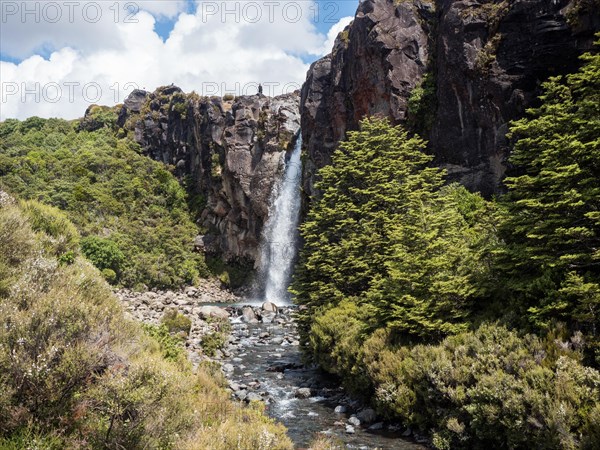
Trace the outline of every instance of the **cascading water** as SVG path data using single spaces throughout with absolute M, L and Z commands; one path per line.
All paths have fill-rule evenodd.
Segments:
M 283 178 L 272 194 L 269 217 L 264 227 L 261 261 L 265 300 L 280 304 L 289 303 L 289 293 L 287 292 L 293 264 L 297 249 L 298 233 L 297 229 L 301 204 L 300 189 L 302 169 L 301 156 L 302 138 L 299 134 L 292 154 L 286 164 Z

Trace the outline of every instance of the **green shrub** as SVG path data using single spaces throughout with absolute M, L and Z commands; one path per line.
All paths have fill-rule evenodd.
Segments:
M 110 127 L 102 127 L 94 132 L 82 131 L 77 132 L 72 123 L 62 120 L 33 118 L 23 122 L 15 121 L 0 125 L 0 185 L 23 198 L 32 199 L 60 209 L 84 236 L 98 236 L 115 242 L 125 257 L 120 268 L 108 267 L 117 273 L 120 284 L 130 287 L 140 283 L 152 288 L 176 288 L 195 282 L 200 276 L 209 276 L 202 255 L 194 252 L 193 241 L 199 230 L 192 220 L 186 201 L 186 192 L 171 172 L 172 168 L 142 155 L 139 145 L 125 135 L 121 140 Z M 54 211 L 41 209 L 40 205 L 29 207 L 38 215 L 56 219 Z M 60 223 L 54 220 L 52 226 Z
M 117 275 L 115 271 L 109 268 L 106 268 L 101 270 L 102 275 L 109 284 L 115 284 L 117 280 Z
M 533 335 L 520 338 L 517 334 L 499 326 L 485 325 L 474 331 L 446 338 L 440 345 L 393 348 L 389 333 L 381 331 L 373 335 L 365 345 L 364 352 L 369 355 L 366 362 L 370 376 L 376 384 L 376 399 L 379 409 L 390 418 L 400 419 L 405 423 L 424 432 L 435 432 L 434 443 L 440 448 L 510 448 L 569 449 L 578 447 L 584 429 L 590 426 L 587 413 L 600 401 L 600 372 L 579 363 L 580 354 L 572 352 L 553 361 L 546 358 L 541 341 Z
M 39 231 L 45 233 L 41 235 L 47 238 L 43 245 L 53 254 L 59 257 L 70 252 L 75 255 L 78 250 L 80 237 L 76 228 L 63 212 L 56 208 L 42 204 L 33 200 L 21 202 L 21 208 L 28 218 L 34 231 Z
M 184 315 L 180 313 L 175 309 L 171 309 L 164 313 L 161 322 L 167 329 L 171 334 L 177 334 L 182 333 L 188 335 L 191 329 L 192 323 L 191 319 Z
M 95 267 L 83 258 L 77 258 L 72 265 L 59 265 L 55 255 L 41 245 L 48 237 L 34 232 L 27 216 L 16 206 L 0 207 L 0 265 L 6 289 L 0 297 L 0 448 L 118 448 L 137 449 L 150 448 L 231 449 L 254 450 L 267 441 L 269 448 L 292 449 L 292 444 L 285 435 L 285 428 L 272 422 L 258 409 L 244 409 L 230 401 L 221 377 L 200 367 L 194 375 L 181 347 L 164 327 L 148 327 L 145 335 L 138 325 L 125 319 L 121 306 Z
M 103 270 L 108 269 L 118 273 L 121 271 L 125 258 L 125 256 L 118 246 L 114 241 L 96 236 L 89 236 L 81 239 L 81 251 L 98 269 Z

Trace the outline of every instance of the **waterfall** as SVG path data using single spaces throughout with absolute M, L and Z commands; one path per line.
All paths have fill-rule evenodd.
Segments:
M 289 302 L 289 293 L 287 292 L 297 248 L 299 215 L 301 205 L 300 190 L 302 171 L 301 155 L 302 139 L 299 133 L 293 152 L 285 166 L 283 179 L 275 187 L 271 196 L 269 216 L 264 228 L 261 259 L 262 275 L 264 282 L 264 299 L 281 305 Z

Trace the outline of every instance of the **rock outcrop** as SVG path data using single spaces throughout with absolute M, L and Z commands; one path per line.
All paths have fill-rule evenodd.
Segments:
M 330 157 L 337 143 L 344 138 L 346 131 L 356 129 L 360 120 L 368 115 L 383 115 L 396 123 L 406 120 L 407 103 L 411 92 L 419 83 L 425 73 L 429 59 L 429 38 L 433 17 L 433 5 L 427 2 L 395 2 L 391 0 L 365 0 L 359 5 L 354 21 L 338 36 L 331 54 L 313 63 L 308 73 L 301 95 L 302 130 L 304 146 L 309 157 L 305 167 L 305 190 L 311 194 L 315 170 L 330 163 Z
M 271 98 L 260 95 L 238 97 L 228 100 L 219 97 L 205 98 L 194 93 L 186 94 L 177 86 L 165 86 L 152 93 L 136 90 L 127 98 L 119 114 L 118 125 L 132 133 L 146 155 L 174 167 L 175 172 L 191 191 L 199 214 L 199 223 L 206 232 L 195 241 L 196 247 L 204 252 L 218 254 L 228 261 L 256 262 L 259 254 L 259 244 L 262 228 L 267 218 L 270 195 L 274 184 L 280 177 L 287 152 L 292 149 L 300 124 L 298 92 Z
M 579 64 L 578 56 L 592 48 L 595 33 L 600 29 L 600 11 L 595 0 L 365 0 L 359 5 L 354 22 L 339 35 L 332 53 L 312 65 L 303 88 L 301 105 L 303 138 L 309 159 L 305 169 L 305 189 L 311 194 L 315 169 L 329 163 L 332 151 L 348 130 L 356 129 L 360 119 L 368 115 L 378 115 L 390 118 L 393 123 L 410 123 L 409 101 L 414 88 L 422 83 L 427 74 L 432 81 L 430 104 L 420 106 L 428 117 L 420 132 L 430 141 L 430 150 L 440 166 L 447 168 L 451 176 L 471 189 L 489 195 L 501 191 L 501 180 L 507 168 L 508 144 L 505 137 L 509 122 L 522 116 L 526 108 L 532 105 L 540 91 L 541 82 L 549 76 L 576 71 Z

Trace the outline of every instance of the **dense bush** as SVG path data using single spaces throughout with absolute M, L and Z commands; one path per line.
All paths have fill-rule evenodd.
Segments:
M 600 153 L 600 55 L 585 55 L 580 72 L 548 81 L 539 106 L 511 126 L 513 175 L 506 180 L 510 192 L 498 202 L 488 201 L 455 185 L 444 185 L 444 172 L 428 166 L 431 160 L 424 152 L 425 142 L 380 119 L 364 119 L 359 131 L 352 132 L 333 154 L 332 164 L 319 171 L 318 196 L 313 199 L 301 232 L 304 242 L 292 287 L 298 303 L 305 306 L 298 315 L 304 353 L 328 371 L 339 375 L 347 387 L 373 401 L 382 415 L 430 435 L 435 448 L 559 449 L 600 448 L 600 374 L 596 369 L 600 359 L 598 331 L 600 324 Z M 414 92 L 413 104 L 419 101 L 423 91 Z
M 175 287 L 194 282 L 198 277 L 208 275 L 202 256 L 193 252 L 193 240 L 198 231 L 191 218 L 186 202 L 185 191 L 164 164 L 153 161 L 139 153 L 139 146 L 128 138 L 118 139 L 111 127 L 104 127 L 92 132 L 76 130 L 78 124 L 57 119 L 46 120 L 34 117 L 24 121 L 8 120 L 0 124 L 0 186 L 27 199 L 32 199 L 61 209 L 76 226 L 86 242 L 90 239 L 113 241 L 124 256 L 121 267 L 116 268 L 103 262 L 97 267 L 113 269 L 119 283 L 131 287 L 141 283 L 151 287 Z M 98 120 L 107 120 L 102 109 L 98 109 Z
M 549 344 L 572 350 L 564 350 L 557 360 L 546 355 L 544 342 L 530 335 L 523 338 L 501 326 L 485 325 L 473 332 L 466 332 L 445 339 L 441 344 L 434 346 L 395 347 L 389 343 L 389 331 L 380 330 L 366 342 L 364 352 L 370 356 L 364 363 L 376 387 L 376 401 L 381 411 L 423 431 L 433 431 L 435 448 L 505 448 L 568 449 L 584 447 L 591 448 L 600 445 L 597 434 L 592 434 L 598 427 L 597 419 L 589 415 L 600 403 L 600 372 L 580 364 L 579 341 L 577 336 L 570 342 Z
M 203 336 L 201 340 L 201 345 L 203 353 L 211 357 L 215 355 L 217 350 L 221 350 L 225 347 L 231 331 L 231 325 L 228 319 L 209 318 L 207 320 L 211 327 L 211 331 Z
M 292 445 L 285 435 L 285 429 L 266 418 L 260 411 L 248 410 L 230 402 L 228 393 L 222 388 L 224 382 L 215 372 L 199 368 L 197 374 L 192 373 L 189 362 L 181 357 L 183 350 L 159 332 L 144 333 L 138 325 L 125 319 L 121 307 L 97 269 L 83 258 L 76 258 L 72 265 L 60 264 L 54 251 L 42 246 L 51 236 L 33 230 L 34 225 L 42 230 L 35 216 L 32 220 L 16 205 L 0 206 L 0 266 L 2 285 L 0 292 L 0 448 L 189 448 L 193 449 L 226 448 L 257 449 L 266 438 L 271 448 L 291 449 Z M 223 443 L 213 446 L 208 442 Z
M 597 106 L 600 102 L 600 54 L 589 54 L 582 57 L 583 65 L 579 72 L 565 77 L 552 78 L 545 84 L 540 107 L 528 110 L 528 115 L 512 125 L 510 135 L 515 142 L 511 162 L 521 168 L 521 173 L 505 180 L 510 190 L 505 200 L 507 212 L 501 232 L 507 244 L 499 259 L 502 279 L 507 280 L 499 295 L 512 301 L 511 307 L 538 329 L 545 329 L 556 320 L 566 321 L 572 328 L 583 331 L 589 344 L 589 359 L 600 365 L 600 341 L 597 336 L 600 323 L 600 123 Z
M 191 329 L 192 323 L 191 319 L 183 314 L 178 312 L 176 308 L 173 308 L 165 312 L 161 320 L 161 324 L 165 326 L 170 333 L 175 334 L 183 333 L 184 335 L 188 335 Z

